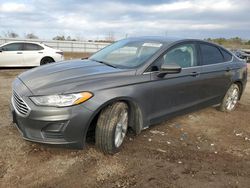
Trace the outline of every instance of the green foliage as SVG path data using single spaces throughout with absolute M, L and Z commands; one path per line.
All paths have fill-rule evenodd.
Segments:
M 242 39 L 239 37 L 234 37 L 232 38 L 227 39 L 225 38 L 213 38 L 215 39 L 209 38 L 205 39 L 205 40 L 216 43 L 220 45 L 222 45 L 228 48 L 250 48 L 250 40 L 246 41 Z
M 249 40 L 244 44 L 249 45 L 250 45 L 250 40 Z

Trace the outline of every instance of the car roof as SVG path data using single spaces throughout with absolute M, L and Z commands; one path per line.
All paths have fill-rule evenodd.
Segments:
M 145 41 L 156 42 L 162 43 L 167 46 L 170 46 L 175 43 L 186 42 L 200 42 L 210 44 L 217 47 L 221 48 L 225 50 L 231 54 L 233 53 L 231 52 L 224 47 L 213 42 L 208 41 L 199 39 L 186 38 L 174 37 L 155 36 L 154 36 L 141 36 L 143 37 L 138 37 L 128 38 L 124 40 L 136 41 L 147 42 Z
M 35 44 L 42 45 L 42 43 L 40 42 L 24 41 L 12 41 L 5 43 L 1 44 L 1 46 L 4 45 L 15 43 L 26 43 Z
M 171 44 L 177 42 L 194 41 L 199 42 L 203 42 L 219 46 L 215 43 L 199 39 L 186 38 L 176 37 L 172 37 L 156 36 L 141 36 L 143 37 L 139 37 L 127 38 L 127 40 L 136 41 L 151 41 L 158 42 L 166 44 Z
M 143 36 L 141 37 L 134 37 L 125 39 L 125 40 L 136 41 L 150 41 L 154 42 L 167 43 L 171 43 L 176 42 L 180 40 L 184 40 L 182 38 L 172 37 L 155 36 Z

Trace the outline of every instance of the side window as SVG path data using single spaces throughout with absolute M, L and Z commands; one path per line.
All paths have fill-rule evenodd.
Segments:
M 162 60 L 164 64 L 172 64 L 174 63 L 179 65 L 183 68 L 195 66 L 197 65 L 197 60 L 196 49 L 194 44 L 184 44 L 176 47 L 167 52 L 162 58 L 163 58 Z
M 41 50 L 44 49 L 40 46 L 36 44 L 29 43 L 25 43 L 24 48 L 24 50 L 29 51 Z
M 202 64 L 204 65 L 215 64 L 224 62 L 224 59 L 219 49 L 216 47 L 212 45 L 206 44 L 200 44 L 200 47 L 202 55 Z
M 23 44 L 21 43 L 10 43 L 12 44 L 8 44 L 2 47 L 2 50 L 5 51 L 18 51 L 22 50 L 22 48 Z
M 225 62 L 230 61 L 231 61 L 232 57 L 232 55 L 228 52 L 225 50 L 221 48 L 221 51 L 224 57 L 224 61 L 227 61 Z

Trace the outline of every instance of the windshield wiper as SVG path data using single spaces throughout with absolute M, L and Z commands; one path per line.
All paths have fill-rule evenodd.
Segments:
M 93 59 L 90 60 L 92 60 L 105 65 L 115 68 L 117 68 L 117 67 L 111 64 L 101 61 Z

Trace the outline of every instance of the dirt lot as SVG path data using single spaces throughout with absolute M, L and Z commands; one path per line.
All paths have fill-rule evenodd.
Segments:
M 64 59 L 67 60 L 74 59 L 85 58 L 91 56 L 91 53 L 84 53 L 80 52 L 82 53 L 78 52 L 64 52 Z
M 8 106 L 11 93 L 11 83 L 15 76 L 24 71 L 24 69 L 11 70 L 6 69 L 0 71 L 0 187 L 120 187 L 240 187 L 250 187 L 250 181 L 250 85 L 249 83 L 242 99 L 235 112 L 231 113 L 222 113 L 211 107 L 200 111 L 182 116 L 162 123 L 144 131 L 138 136 L 129 135 L 126 140 L 121 152 L 113 156 L 107 156 L 96 150 L 93 143 L 89 143 L 84 150 L 73 150 L 32 143 L 23 140 L 16 128 L 12 125 Z

